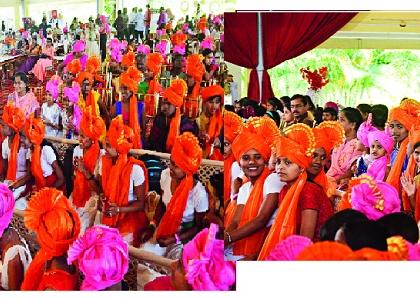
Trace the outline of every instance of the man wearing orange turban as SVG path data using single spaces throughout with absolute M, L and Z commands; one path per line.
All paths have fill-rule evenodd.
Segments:
M 30 264 L 21 287 L 22 290 L 77 290 L 79 275 L 74 266 L 65 264 L 69 247 L 78 236 L 80 229 L 80 223 L 78 215 L 72 206 L 71 202 L 66 198 L 62 192 L 52 188 L 44 188 L 31 197 L 24 215 L 25 226 L 30 230 L 36 233 L 40 248 L 35 257 Z
M 92 108 L 88 106 L 83 113 L 80 128 L 80 134 L 79 139 L 80 145 L 75 147 L 73 154 L 73 159 L 75 166 L 74 188 L 71 197 L 74 204 L 77 208 L 83 208 L 88 200 L 91 196 L 92 188 L 92 182 L 94 179 L 94 173 L 95 167 L 98 161 L 100 149 L 98 141 L 99 137 L 103 135 L 105 131 L 105 124 L 102 119 L 92 112 Z
M 320 186 L 307 181 L 307 176 L 306 169 L 310 165 L 312 156 L 315 146 L 315 139 L 311 128 L 303 123 L 299 123 L 288 127 L 285 131 L 285 136 L 280 136 L 276 143 L 276 152 L 277 160 L 276 171 L 279 176 L 281 181 L 287 184 L 281 191 L 279 197 L 279 207 L 277 215 L 258 256 L 258 260 L 264 260 L 275 246 L 281 241 L 293 234 L 299 234 L 307 237 L 313 240 L 319 239 L 319 230 L 322 225 L 333 213 L 332 205 Z
M 416 122 L 420 115 L 420 103 L 413 99 L 404 99 L 398 108 L 391 109 L 389 117 L 389 122 L 391 134 L 395 141 L 395 148 L 391 154 L 391 169 L 386 180 L 386 182 L 395 187 L 401 196 L 401 186 L 400 177 L 407 167 L 408 161 L 407 150 L 407 146 L 409 142 L 408 135 L 411 128 Z M 403 205 L 404 211 L 410 211 L 411 209 L 410 204 L 405 197 L 403 200 Z
M 147 55 L 145 64 L 146 66 L 145 81 L 148 82 L 148 88 L 146 96 L 145 94 L 144 102 L 146 115 L 150 116 L 154 116 L 156 114 L 156 110 L 158 106 L 158 101 L 157 103 L 156 95 L 162 93 L 162 87 L 159 82 L 159 77 L 161 72 L 161 68 L 164 61 L 162 55 L 159 53 L 151 53 Z
M 226 257 L 230 260 L 235 260 L 243 258 L 254 259 L 258 254 L 267 232 L 266 225 L 271 214 L 268 216 L 267 220 L 259 220 L 258 216 L 264 201 L 264 187 L 266 179 L 270 176 L 270 172 L 266 165 L 268 163 L 271 153 L 271 147 L 279 131 L 274 121 L 267 117 L 249 119 L 244 128 L 233 141 L 232 148 L 233 153 L 246 177 L 247 182 L 240 187 L 238 195 L 236 208 L 231 222 L 225 230 L 225 243 L 234 245 L 226 249 Z M 253 222 L 257 218 L 258 222 Z
M 98 117 L 100 114 L 99 103 L 100 95 L 97 91 L 93 90 L 94 76 L 89 72 L 84 71 L 79 73 L 76 80 L 79 84 L 81 88 L 81 92 L 78 104 L 82 111 L 85 107 L 92 106 L 92 110 Z
M 121 235 L 130 243 L 137 247 L 140 245 L 140 237 L 147 224 L 147 218 L 145 212 L 145 196 L 148 191 L 148 172 L 143 162 L 132 157 L 128 157 L 129 150 L 133 148 L 135 138 L 133 130 L 124 124 L 121 115 L 112 120 L 105 143 L 105 154 L 101 157 L 99 167 L 99 180 L 105 197 L 102 209 L 104 213 L 102 219 L 102 223 L 111 227 L 118 228 Z
M 184 114 L 189 115 L 193 115 L 192 111 L 198 111 L 198 102 L 196 102 L 200 93 L 200 88 L 201 82 L 205 73 L 205 68 L 202 62 L 203 58 L 202 55 L 196 54 L 192 54 L 187 57 L 186 64 L 187 83 L 188 89 L 188 93 L 187 97 L 189 100 L 185 105 L 185 109 Z
M 184 103 L 184 99 L 187 93 L 187 83 L 182 79 L 174 79 L 169 87 L 163 92 L 163 100 L 161 104 L 161 112 L 154 118 L 152 127 L 148 141 L 148 149 L 155 150 L 159 152 L 170 152 L 174 144 L 176 137 L 184 132 L 190 131 L 196 136 L 198 136 L 198 126 L 195 121 L 181 115 L 181 107 Z
M 204 109 L 200 116 L 199 120 L 200 134 L 205 141 L 205 149 L 204 153 L 205 157 L 213 154 L 212 147 L 217 142 L 221 143 L 218 140 L 223 123 L 221 108 L 224 102 L 224 89 L 218 85 L 214 85 L 204 88 L 201 93 L 203 101 L 203 105 Z M 218 155 L 215 151 L 213 159 L 217 159 L 222 160 L 221 154 L 219 150 Z
M 2 145 L 2 156 L 3 160 L 2 165 L 3 169 L 2 172 L 2 178 L 13 182 L 23 177 L 26 173 L 26 151 L 20 145 L 19 132 L 25 123 L 25 117 L 23 111 L 11 104 L 8 104 L 4 107 L 2 119 L 5 125 L 2 132 L 7 136 Z M 17 187 L 21 185 L 19 182 L 14 182 L 11 187 Z

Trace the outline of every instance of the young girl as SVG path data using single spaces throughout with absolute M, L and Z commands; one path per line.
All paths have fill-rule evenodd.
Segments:
M 370 158 L 371 162 L 367 169 L 367 174 L 376 180 L 384 181 L 386 178 L 389 171 L 390 155 L 394 145 L 394 141 L 391 136 L 387 133 L 383 131 L 375 131 L 368 134 L 368 141 L 370 149 Z
M 41 107 L 41 118 L 46 126 L 45 129 L 45 135 L 54 137 L 59 135 L 59 131 L 60 127 L 59 125 L 60 115 L 60 108 L 56 102 L 59 94 L 59 78 L 53 78 L 46 83 L 46 89 L 45 98 L 46 102 L 43 103 Z

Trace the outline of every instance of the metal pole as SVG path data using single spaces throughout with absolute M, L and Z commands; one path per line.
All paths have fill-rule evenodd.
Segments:
M 262 47 L 262 36 L 263 32 L 262 30 L 261 13 L 259 12 L 258 11 L 257 16 L 258 44 L 258 63 L 257 70 L 259 85 L 259 103 L 263 102 L 262 101 L 262 78 L 264 67 L 264 61 Z

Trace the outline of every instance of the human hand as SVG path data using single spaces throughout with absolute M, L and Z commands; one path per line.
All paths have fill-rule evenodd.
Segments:
M 170 245 L 175 243 L 176 241 L 174 237 L 164 237 L 166 238 L 161 238 L 157 240 L 158 244 L 162 247 L 168 247 Z
M 401 177 L 400 180 L 401 180 L 401 184 L 405 192 L 407 193 L 408 197 L 411 197 L 415 195 L 416 189 L 416 185 L 413 178 L 405 172 L 404 172 Z
M 107 210 L 106 209 L 105 213 L 108 217 L 112 217 L 115 216 L 120 213 L 120 208 L 114 203 L 109 203 Z

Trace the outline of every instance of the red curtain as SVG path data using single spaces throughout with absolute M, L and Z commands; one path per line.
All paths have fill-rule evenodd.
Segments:
M 247 68 L 252 69 L 248 87 L 248 97 L 252 99 L 259 100 L 259 89 L 258 78 L 256 68 L 258 65 L 258 47 L 257 40 L 258 42 L 257 29 L 257 13 L 225 13 L 224 16 L 225 25 L 224 50 L 224 54 L 225 60 L 237 65 Z
M 262 102 L 266 103 L 269 98 L 273 95 L 269 74 L 266 70 L 272 68 L 281 63 L 287 60 L 298 56 L 318 46 L 339 30 L 353 18 L 358 13 L 311 12 L 313 13 L 301 12 L 295 12 L 293 13 L 262 13 L 261 18 L 262 18 L 264 70 L 262 89 Z

